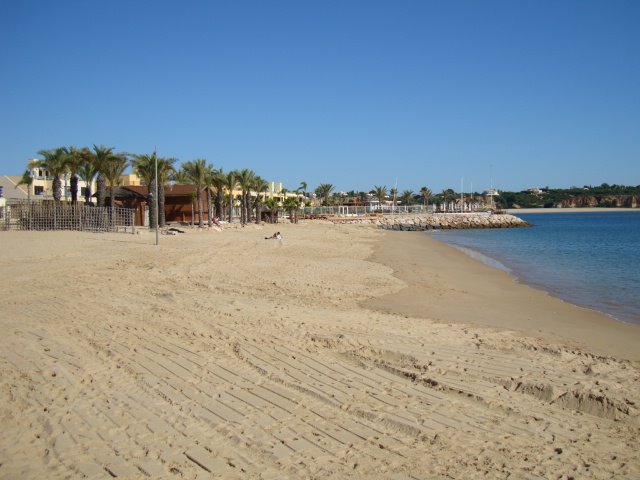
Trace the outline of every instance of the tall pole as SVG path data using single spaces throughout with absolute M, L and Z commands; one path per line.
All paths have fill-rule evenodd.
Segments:
M 158 226 L 159 222 L 159 198 L 158 194 L 159 190 L 158 185 L 158 165 L 157 154 L 154 146 L 155 173 L 155 200 L 156 220 L 155 218 L 156 247 L 159 243 L 159 230 Z
M 395 212 L 396 201 L 397 193 L 397 187 L 398 179 L 396 178 L 395 182 L 394 193 L 392 203 L 392 208 L 394 214 Z

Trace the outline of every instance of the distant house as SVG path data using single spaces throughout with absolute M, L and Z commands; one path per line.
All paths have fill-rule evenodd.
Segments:
M 22 176 L 0 176 L 0 186 L 3 190 L 3 198 L 11 198 L 25 200 L 28 198 L 27 186 L 23 185 L 17 186 Z

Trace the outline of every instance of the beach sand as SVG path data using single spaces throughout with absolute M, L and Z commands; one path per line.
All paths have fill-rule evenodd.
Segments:
M 638 327 L 624 325 L 533 290 L 421 234 L 381 231 L 365 225 L 334 225 L 316 222 L 277 225 L 285 240 L 264 240 L 275 228 L 252 226 L 161 237 L 156 247 L 154 234 L 83 234 L 72 232 L 0 232 L 0 329 L 0 417 L 4 431 L 0 443 L 0 479 L 81 478 L 326 478 L 427 479 L 450 478 L 640 478 L 639 382 Z

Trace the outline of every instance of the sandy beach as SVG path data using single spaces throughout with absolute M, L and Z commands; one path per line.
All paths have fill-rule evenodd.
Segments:
M 0 232 L 0 331 L 0 417 L 4 432 L 0 444 L 0 479 L 122 478 L 389 479 L 502 478 L 533 479 L 640 478 L 640 455 L 636 446 L 640 433 L 640 328 L 561 301 L 526 286 L 419 232 L 386 232 L 367 225 L 339 225 L 311 222 L 277 225 L 284 241 L 263 239 L 275 232 L 274 226 L 254 226 L 162 236 L 157 247 L 154 234 L 91 234 L 71 232 Z

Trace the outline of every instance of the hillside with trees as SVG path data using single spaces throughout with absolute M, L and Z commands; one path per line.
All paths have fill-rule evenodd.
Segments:
M 545 208 L 562 207 L 566 208 L 585 207 L 632 207 L 637 208 L 640 204 L 640 186 L 629 186 L 604 183 L 598 186 L 573 187 L 566 189 L 552 189 L 548 188 L 532 189 L 517 192 L 505 191 L 500 191 L 499 195 L 495 196 L 495 203 L 502 208 Z

